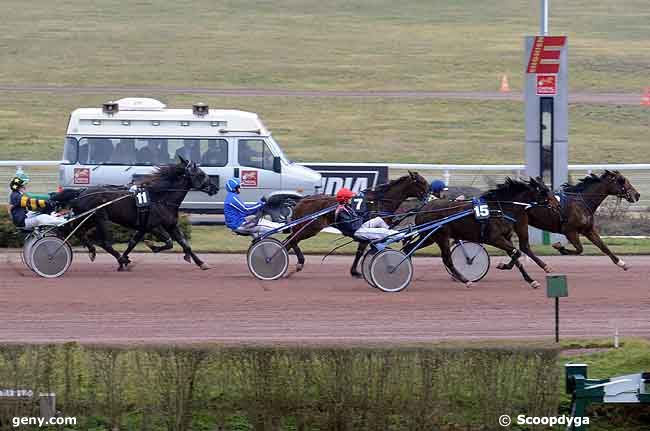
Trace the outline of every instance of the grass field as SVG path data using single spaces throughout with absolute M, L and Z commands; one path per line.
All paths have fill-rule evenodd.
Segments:
M 521 90 L 523 75 L 523 35 L 538 33 L 538 2 L 509 0 L 411 1 L 397 3 L 383 0 L 317 2 L 313 0 L 213 2 L 209 0 L 139 1 L 64 0 L 56 3 L 34 0 L 28 6 L 16 0 L 5 0 L 0 8 L 0 85 L 36 85 L 255 88 L 392 90 L 497 90 L 501 76 L 506 73 L 514 90 Z M 494 102 L 372 98 L 354 99 L 257 98 L 174 96 L 154 92 L 136 95 L 160 97 L 171 106 L 186 106 L 200 99 L 215 107 L 239 108 L 260 113 L 292 159 L 304 161 L 376 161 L 450 163 L 515 163 L 523 161 L 523 104 L 516 102 Z M 569 35 L 571 91 L 639 93 L 649 84 L 650 14 L 646 0 L 630 0 L 616 4 L 602 0 L 551 4 L 551 33 Z M 0 94 L 0 159 L 58 159 L 61 154 L 61 143 L 70 110 L 82 106 L 97 106 L 107 99 L 137 94 L 91 95 L 56 95 L 44 93 L 7 92 Z M 650 118 L 648 110 L 638 106 L 573 105 L 570 114 L 570 160 L 575 163 L 638 162 L 645 149 Z
M 34 1 L 4 0 L 0 22 L 0 83 L 95 85 L 156 85 L 210 87 L 251 87 L 311 89 L 385 89 L 496 90 L 501 74 L 509 74 L 514 88 L 521 88 L 523 62 L 522 37 L 539 32 L 539 2 L 514 0 L 411 0 L 397 3 L 389 0 L 332 1 L 302 0 L 244 0 L 215 2 L 210 0 L 119 0 L 113 1 L 91 0 Z M 555 2 L 551 5 L 550 32 L 569 36 L 571 67 L 571 89 L 598 92 L 620 90 L 636 93 L 649 84 L 647 71 L 650 67 L 648 48 L 650 13 L 646 0 L 628 0 L 616 3 L 604 0 L 577 0 L 569 2 Z
M 524 141 L 523 104 L 516 102 L 463 101 L 407 99 L 280 98 L 203 98 L 196 96 L 169 96 L 152 93 L 174 107 L 188 106 L 200 99 L 213 106 L 251 110 L 260 114 L 291 159 L 302 161 L 378 161 L 391 162 L 488 164 L 493 163 L 524 163 Z M 108 96 L 7 93 L 0 95 L 0 160 L 57 160 L 61 158 L 63 138 L 69 114 L 73 109 L 83 106 L 99 106 Z M 647 146 L 647 132 L 650 125 L 650 110 L 641 106 L 589 105 L 572 105 L 570 111 L 570 159 L 572 163 L 642 162 Z

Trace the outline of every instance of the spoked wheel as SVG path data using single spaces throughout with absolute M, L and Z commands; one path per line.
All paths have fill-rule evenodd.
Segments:
M 31 265 L 30 260 L 31 249 L 33 245 L 39 238 L 38 236 L 32 233 L 26 237 L 22 250 L 21 257 L 23 263 L 30 269 L 32 269 Z
M 413 273 L 413 269 L 411 261 L 403 252 L 391 249 L 384 249 L 373 256 L 370 266 L 370 273 L 371 279 L 376 287 L 386 292 L 398 292 L 408 287 L 412 279 Z
M 377 252 L 377 250 L 369 246 L 367 250 L 364 254 L 361 261 L 361 268 L 363 277 L 366 282 L 371 286 L 376 288 L 377 286 L 374 284 L 370 275 L 370 267 L 372 259 Z
M 47 236 L 37 240 L 30 248 L 29 267 L 36 273 L 42 277 L 49 278 L 55 278 L 61 276 L 67 271 L 71 264 L 73 255 L 71 247 L 61 238 L 54 236 Z
M 287 250 L 280 241 L 272 238 L 267 238 L 251 245 L 247 254 L 247 261 L 249 269 L 254 276 L 261 280 L 275 280 L 284 276 L 287 271 L 289 263 L 289 258 Z
M 485 248 L 480 243 L 468 242 L 464 241 L 460 243 L 454 244 L 451 250 L 451 259 L 456 270 L 468 280 L 473 282 L 477 282 L 484 278 L 488 272 L 490 265 L 490 258 Z M 445 266 L 449 274 L 453 276 L 451 270 Z

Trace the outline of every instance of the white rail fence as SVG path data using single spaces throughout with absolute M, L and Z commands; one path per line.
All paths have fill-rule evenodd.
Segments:
M 474 187 L 483 191 L 501 180 L 506 176 L 517 177 L 525 177 L 525 164 L 481 165 L 423 164 L 389 163 L 318 163 L 327 165 L 352 167 L 357 166 L 388 166 L 390 177 L 395 177 L 409 170 L 418 171 L 429 180 L 436 178 L 444 179 L 451 187 Z M 592 172 L 596 173 L 606 169 L 621 171 L 630 181 L 641 194 L 641 200 L 637 203 L 628 207 L 632 211 L 647 211 L 650 207 L 650 164 L 569 164 L 569 173 L 571 180 L 576 181 Z M 58 182 L 58 171 L 59 161 L 0 161 L 0 178 L 5 178 L 7 182 L 18 169 L 24 170 L 30 177 L 31 190 L 37 192 L 51 191 L 57 188 Z

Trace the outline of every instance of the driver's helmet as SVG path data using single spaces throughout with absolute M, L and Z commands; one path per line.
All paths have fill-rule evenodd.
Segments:
M 29 178 L 26 174 L 22 173 L 17 173 L 12 179 L 10 183 L 10 188 L 12 191 L 16 191 L 20 189 L 22 187 L 29 182 Z
M 341 188 L 336 194 L 336 199 L 340 204 L 344 204 L 348 202 L 349 200 L 355 196 L 355 193 L 350 190 L 347 188 Z
M 241 187 L 241 182 L 239 178 L 230 178 L 226 183 L 226 188 L 228 192 L 236 192 L 237 189 Z
M 443 191 L 449 190 L 448 189 L 445 183 L 441 180 L 435 180 L 431 183 L 430 187 L 430 191 L 433 193 L 440 193 Z

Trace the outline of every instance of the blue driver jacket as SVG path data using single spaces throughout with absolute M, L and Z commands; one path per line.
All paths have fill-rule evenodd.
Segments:
M 248 206 L 240 199 L 237 193 L 229 192 L 224 202 L 224 213 L 227 227 L 234 230 L 240 227 L 244 221 L 245 217 L 251 215 L 255 214 L 258 210 L 264 206 L 264 202 L 259 202 L 256 204 Z

